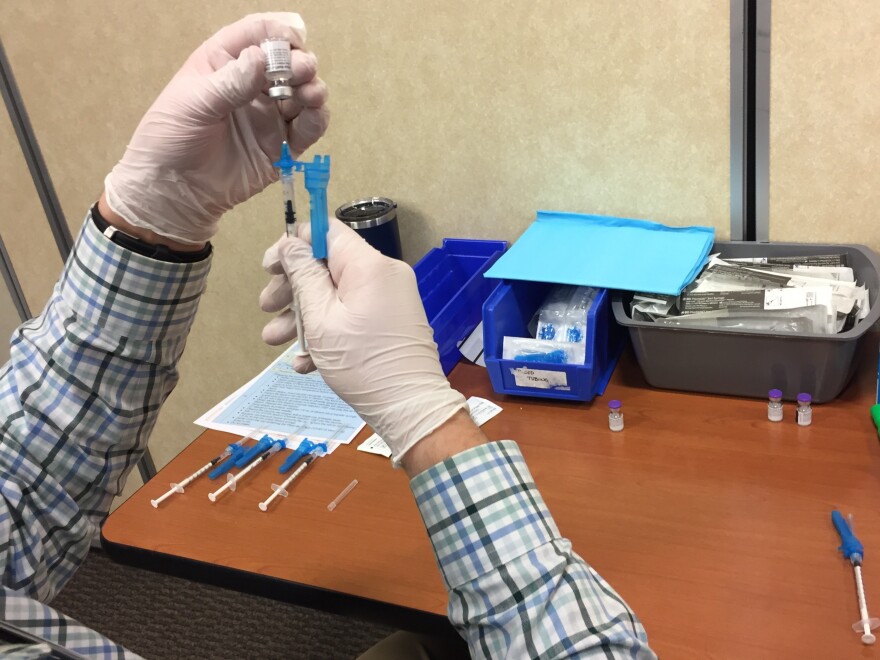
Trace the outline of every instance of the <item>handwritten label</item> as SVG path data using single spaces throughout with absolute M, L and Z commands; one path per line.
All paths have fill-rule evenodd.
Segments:
M 520 387 L 528 387 L 540 389 L 555 389 L 566 390 L 570 389 L 567 384 L 567 377 L 565 372 L 532 369 L 523 367 L 510 370 L 514 377 L 516 385 Z

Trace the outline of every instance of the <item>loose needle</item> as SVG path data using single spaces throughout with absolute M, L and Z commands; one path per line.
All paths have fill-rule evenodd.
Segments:
M 333 501 L 329 503 L 327 507 L 329 511 L 333 511 L 341 502 L 358 484 L 358 480 L 354 479 Z

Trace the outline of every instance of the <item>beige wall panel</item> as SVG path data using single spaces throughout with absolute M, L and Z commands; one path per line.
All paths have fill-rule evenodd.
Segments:
M 38 314 L 47 302 L 62 267 L 62 260 L 56 245 L 5 106 L 0 104 L 0 210 L 0 233 L 32 314 Z
M 729 236 L 729 11 L 726 3 L 679 1 L 672 2 L 595 0 L 573 3 L 485 1 L 305 2 L 294 4 L 309 25 L 309 45 L 319 56 L 321 74 L 331 90 L 332 126 L 317 151 L 333 155 L 333 169 L 328 197 L 331 209 L 358 196 L 385 195 L 399 201 L 404 250 L 411 262 L 446 236 L 516 239 L 541 208 L 644 217 L 675 224 L 714 224 L 721 238 Z M 143 112 L 190 51 L 214 29 L 247 13 L 275 7 L 262 3 L 226 0 L 210 4 L 100 0 L 86 3 L 4 3 L 0 10 L 0 27 L 67 216 L 74 220 L 99 194 L 104 176 L 120 154 Z M 181 383 L 169 400 L 154 437 L 154 457 L 161 466 L 198 433 L 191 421 L 257 372 L 278 352 L 261 345 L 258 333 L 266 319 L 255 303 L 265 280 L 259 266 L 263 251 L 282 232 L 277 193 L 273 188 L 228 215 L 217 238 L 214 272 L 181 369 Z M 52 71 L 53 86 L 45 85 L 45 72 Z
M 876 46 L 880 32 L 880 4 L 874 0 L 841 0 L 833 3 L 814 0 L 788 0 L 772 5 L 771 89 L 770 236 L 775 241 L 866 243 L 880 252 L 880 184 L 880 52 Z

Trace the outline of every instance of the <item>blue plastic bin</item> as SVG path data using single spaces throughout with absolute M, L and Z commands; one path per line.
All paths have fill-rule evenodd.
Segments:
M 431 249 L 414 267 L 419 290 L 429 323 L 433 329 L 444 374 L 449 373 L 461 358 L 458 346 L 480 323 L 483 303 L 499 284 L 499 280 L 484 278 L 483 274 L 507 248 L 507 241 L 459 239 L 446 238 L 441 248 Z
M 498 393 L 535 397 L 587 401 L 604 392 L 624 346 L 625 332 L 613 321 L 608 290 L 601 289 L 587 315 L 587 341 L 584 365 L 530 362 L 502 359 L 504 336 L 528 337 L 528 323 L 554 284 L 505 280 L 496 289 L 483 306 L 483 321 L 485 360 L 493 388 Z M 542 387 L 524 385 L 529 382 L 540 383 Z

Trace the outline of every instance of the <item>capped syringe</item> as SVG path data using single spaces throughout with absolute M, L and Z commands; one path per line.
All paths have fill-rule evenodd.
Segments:
M 849 524 L 839 511 L 835 510 L 832 513 L 832 521 L 841 539 L 841 546 L 838 548 L 845 558 L 849 560 L 853 567 L 857 590 L 858 605 L 861 619 L 852 625 L 854 632 L 861 633 L 861 641 L 867 645 L 873 645 L 877 637 L 871 631 L 880 626 L 880 619 L 868 615 L 861 569 L 864 556 L 864 548 L 862 544 L 853 533 L 851 527 L 851 518 Z
M 174 494 L 184 492 L 184 488 L 213 467 L 231 455 L 238 449 L 252 436 L 253 432 L 242 437 L 234 443 L 229 444 L 223 452 L 186 478 L 179 483 L 171 483 L 171 489 L 157 499 L 150 500 L 151 505 L 156 509 L 164 501 Z
M 279 495 L 286 498 L 289 495 L 287 489 L 294 480 L 300 476 L 317 457 L 322 456 L 326 454 L 326 444 L 320 443 L 312 449 L 312 450 L 300 466 L 286 479 L 280 484 L 271 484 L 273 492 L 265 501 L 259 503 L 258 506 L 261 511 L 267 511 L 270 504 Z
M 215 502 L 218 496 L 228 489 L 234 492 L 236 488 L 237 481 L 239 480 L 275 453 L 286 446 L 285 440 L 275 440 L 271 446 L 261 454 L 251 463 L 240 472 L 234 475 L 231 474 L 227 475 L 227 483 L 222 486 L 214 492 L 208 494 L 208 497 L 211 502 Z
M 320 448 L 324 453 L 328 453 L 328 444 L 348 425 L 344 423 L 338 427 L 329 435 L 325 442 L 314 443 L 306 436 L 299 445 L 286 459 L 279 468 L 279 473 L 283 474 L 292 468 L 302 457 L 312 453 L 315 449 Z
M 281 158 L 273 164 L 278 170 L 282 190 L 283 202 L 283 210 L 286 236 L 296 236 L 296 211 L 294 195 L 294 168 L 296 164 L 291 155 L 287 141 L 283 141 L 281 151 Z M 308 352 L 302 319 L 299 297 L 294 291 L 292 309 L 294 317 L 299 345 L 298 356 L 307 356 Z

